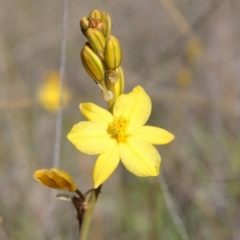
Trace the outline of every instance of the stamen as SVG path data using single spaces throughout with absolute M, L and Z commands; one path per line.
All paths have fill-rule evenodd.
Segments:
M 128 123 L 128 121 L 125 117 L 121 116 L 119 117 L 115 117 L 112 123 L 109 124 L 109 129 L 108 129 L 110 134 L 111 134 L 113 138 L 115 138 L 119 141 L 124 141 L 124 140 L 126 136 L 126 132 Z

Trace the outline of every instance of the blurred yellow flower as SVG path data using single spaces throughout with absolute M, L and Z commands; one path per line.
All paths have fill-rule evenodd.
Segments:
M 185 56 L 188 62 L 192 63 L 198 60 L 202 57 L 203 53 L 203 46 L 200 40 L 196 38 L 192 38 L 187 44 L 187 45 L 185 49 Z
M 65 191 L 75 192 L 77 188 L 75 183 L 69 174 L 62 170 L 53 168 L 51 169 L 43 169 L 35 171 L 34 175 L 33 175 L 36 180 L 40 183 L 51 188 L 52 188 L 60 190 L 67 190 Z
M 186 88 L 190 86 L 191 86 L 193 78 L 193 75 L 191 69 L 187 67 L 183 67 L 183 69 L 182 67 L 178 73 L 177 73 L 176 77 L 176 81 L 177 85 L 181 87 Z
M 121 160 L 123 164 L 129 171 L 138 176 L 144 177 L 151 176 L 157 176 L 159 172 L 161 158 L 157 150 L 151 144 L 166 144 L 173 140 L 174 136 L 166 130 L 157 127 L 147 126 L 143 126 L 147 121 L 151 112 L 151 100 L 142 87 L 137 86 L 128 94 L 123 94 L 118 97 L 113 108 L 113 114 L 106 110 L 92 103 L 86 103 L 80 104 L 80 109 L 82 113 L 89 121 L 84 121 L 74 125 L 67 137 L 80 151 L 91 155 L 100 154 L 94 166 L 93 175 L 94 189 L 99 186 L 109 178 Z
M 57 111 L 60 106 L 60 75 L 58 72 L 54 71 L 49 71 L 46 76 L 44 84 L 38 89 L 38 98 L 41 104 L 46 110 L 51 111 Z M 62 101 L 64 107 L 71 99 L 71 94 L 68 88 L 64 86 L 62 90 Z

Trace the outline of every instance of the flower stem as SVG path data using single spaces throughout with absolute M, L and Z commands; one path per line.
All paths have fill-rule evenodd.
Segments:
M 82 194 L 80 190 L 76 189 L 76 192 L 80 197 L 83 202 L 85 200 L 85 196 Z
M 79 240 L 87 240 L 87 237 L 89 228 L 92 215 L 97 199 L 101 189 L 101 184 L 98 188 L 93 190 L 89 199 L 88 204 L 85 208 L 82 221 L 79 237 Z

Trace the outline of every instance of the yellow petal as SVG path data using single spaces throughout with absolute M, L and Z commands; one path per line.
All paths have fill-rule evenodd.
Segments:
M 129 122 L 128 129 L 128 133 L 130 133 L 134 130 L 145 124 L 149 117 L 151 112 L 151 100 L 142 87 L 138 86 L 133 89 L 133 91 L 128 94 L 123 94 L 118 97 L 115 103 L 113 110 L 113 116 L 115 117 L 124 116 Z
M 101 122 L 106 124 L 112 121 L 113 117 L 111 113 L 105 109 L 100 107 L 93 103 L 84 103 L 79 105 L 80 109 L 85 118 L 86 118 L 91 121 Z
M 166 144 L 170 142 L 174 139 L 174 135 L 167 131 L 163 129 L 157 127 L 147 126 L 143 126 L 131 133 L 131 137 L 137 138 L 143 140 L 144 140 L 152 144 L 158 144 L 156 145 Z
M 139 176 L 143 177 L 152 176 L 157 176 L 159 173 L 160 163 L 161 159 L 159 154 L 155 147 L 154 147 L 150 144 L 148 142 L 136 139 L 131 137 L 132 138 L 127 138 L 125 142 L 120 143 L 120 157 L 124 166 L 131 172 L 136 175 Z
M 71 177 L 68 173 L 60 169 L 57 169 L 53 168 L 48 171 L 47 176 L 51 179 L 56 182 L 56 183 L 62 190 L 66 190 L 71 192 L 75 192 L 76 190 L 76 185 L 72 178 Z
M 57 189 L 61 189 L 56 182 L 47 176 L 47 174 L 49 170 L 50 169 L 42 169 L 35 171 L 35 172 L 33 176 L 38 182 L 42 184 L 51 188 Z
M 93 176 L 94 188 L 96 188 L 100 186 L 101 184 L 107 180 L 116 168 L 119 163 L 120 159 L 119 153 L 119 149 L 117 143 L 106 152 L 100 155 L 96 161 L 93 172 Z
M 83 121 L 73 126 L 72 130 L 70 132 L 67 136 L 68 139 L 81 151 L 87 154 L 93 155 L 96 154 L 100 154 L 104 152 L 115 144 L 116 140 L 110 137 L 110 136 L 107 132 L 107 125 L 102 123 L 98 122 Z

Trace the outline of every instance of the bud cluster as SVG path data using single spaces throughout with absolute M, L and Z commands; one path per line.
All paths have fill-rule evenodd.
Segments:
M 111 33 L 112 24 L 110 15 L 106 12 L 102 12 L 98 10 L 93 10 L 89 15 L 89 17 L 83 17 L 80 21 L 80 27 L 82 32 L 88 40 L 84 46 L 80 53 L 81 60 L 84 68 L 89 75 L 98 85 L 102 89 L 104 98 L 109 104 L 111 110 L 116 99 L 119 95 L 123 93 L 124 85 L 124 77 L 122 69 L 120 66 L 122 58 L 122 53 L 120 44 L 116 37 L 114 37 Z

